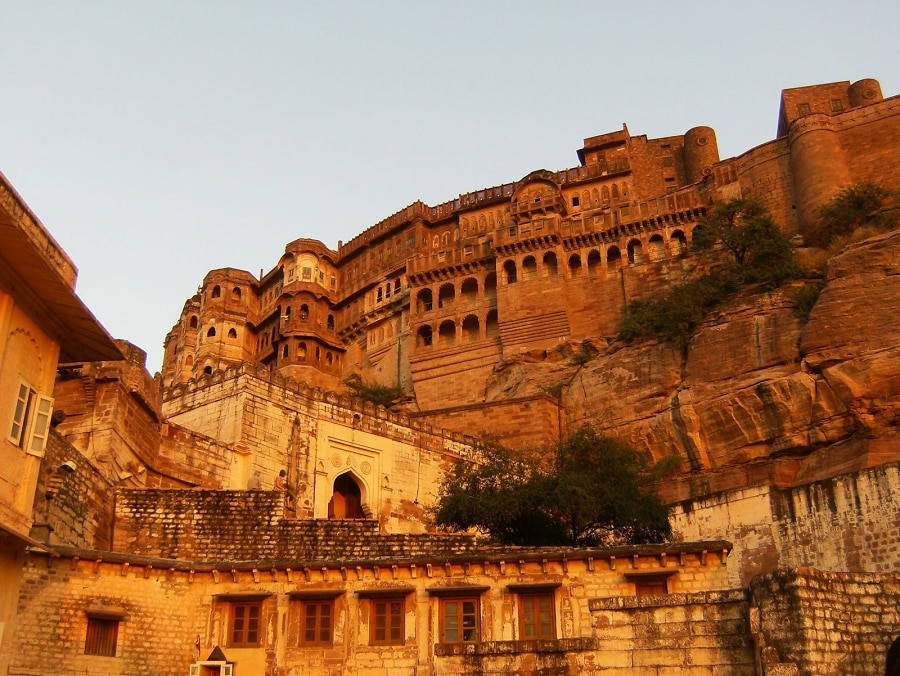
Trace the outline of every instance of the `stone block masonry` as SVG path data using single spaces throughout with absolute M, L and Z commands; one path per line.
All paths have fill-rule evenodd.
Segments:
M 757 644 L 763 675 L 787 673 L 784 669 L 790 666 L 801 676 L 828 675 L 878 676 L 884 673 L 885 656 L 889 645 L 900 632 L 900 574 L 885 575 L 826 572 L 805 568 L 781 570 L 758 577 L 750 584 L 751 606 L 751 628 Z
M 381 534 L 376 520 L 285 520 L 283 494 L 274 491 L 176 490 L 121 490 L 117 495 L 113 550 L 145 556 L 188 561 L 271 561 L 350 560 L 392 558 L 412 558 L 428 554 L 448 556 L 470 553 L 476 550 L 474 537 L 465 535 L 403 534 Z

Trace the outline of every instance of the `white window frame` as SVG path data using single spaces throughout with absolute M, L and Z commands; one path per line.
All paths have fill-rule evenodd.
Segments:
M 20 380 L 18 386 L 15 407 L 7 439 L 15 445 L 23 449 L 26 453 L 37 456 L 43 456 L 50 427 L 52 413 L 53 399 L 39 394 L 24 381 Z

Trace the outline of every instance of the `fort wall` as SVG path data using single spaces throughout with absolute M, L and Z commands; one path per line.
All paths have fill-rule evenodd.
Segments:
M 885 674 L 885 655 L 900 626 L 900 574 L 882 575 L 822 571 L 806 568 L 787 568 L 754 578 L 750 586 L 750 625 L 757 647 L 762 675 L 791 673 L 807 675 L 862 674 Z
M 826 570 L 850 570 L 864 572 L 898 572 L 897 552 L 900 547 L 900 505 L 894 497 L 900 490 L 900 464 L 892 463 L 786 489 L 770 485 L 755 485 L 680 503 L 674 506 L 671 516 L 674 532 L 679 539 L 727 538 L 736 544 L 730 557 L 729 582 L 734 586 L 746 586 L 755 575 L 782 567 L 811 567 Z

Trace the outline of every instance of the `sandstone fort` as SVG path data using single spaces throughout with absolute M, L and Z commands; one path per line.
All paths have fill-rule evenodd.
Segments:
M 900 96 L 884 96 L 876 79 L 788 88 L 781 93 L 775 138 L 736 157 L 720 158 L 714 128 L 702 125 L 670 138 L 635 135 L 626 127 L 584 139 L 573 168 L 539 170 L 432 205 L 414 202 L 344 243 L 295 238 L 269 271 L 209 270 L 166 336 L 161 374 L 146 373 L 143 350 L 110 336 L 75 295 L 76 267 L 5 178 L 0 183 L 0 575 L 0 674 L 298 675 L 581 674 L 693 675 L 882 674 L 887 647 L 900 633 L 900 232 L 888 229 L 828 253 L 809 244 L 822 208 L 849 186 L 866 183 L 900 193 Z M 586 421 L 657 459 L 677 457 L 679 472 L 655 488 L 670 507 L 672 542 L 609 548 L 505 547 L 435 528 L 432 512 L 441 478 L 488 431 L 513 448 L 551 444 Z M 694 247 L 695 227 L 718 205 L 735 197 L 760 200 L 810 265 L 807 279 L 745 289 L 707 315 L 684 351 L 663 340 L 621 341 L 616 333 L 632 302 L 656 298 L 705 269 Z M 808 314 L 798 312 L 798 289 L 814 285 L 819 295 Z M 390 401 L 375 401 L 347 383 L 381 388 Z M 284 469 L 294 503 L 271 488 Z M 247 490 L 257 472 L 264 490 Z

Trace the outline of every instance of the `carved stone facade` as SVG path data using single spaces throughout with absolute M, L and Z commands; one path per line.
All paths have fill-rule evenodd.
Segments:
M 652 295 L 692 270 L 696 263 L 686 256 L 695 222 L 718 200 L 749 195 L 763 200 L 787 232 L 802 234 L 814 220 L 816 209 L 849 184 L 865 180 L 900 189 L 900 98 L 883 99 L 877 80 L 861 80 L 785 90 L 782 94 L 778 137 L 735 158 L 720 160 L 714 130 L 699 126 L 680 136 L 652 139 L 621 130 L 585 139 L 577 167 L 558 171 L 535 171 L 516 182 L 467 193 L 435 207 L 417 201 L 333 250 L 314 240 L 299 239 L 289 243 L 277 265 L 259 279 L 246 272 L 229 268 L 210 272 L 166 339 L 162 375 L 165 388 L 247 360 L 315 386 L 337 389 L 343 377 L 354 372 L 369 380 L 399 387 L 415 398 L 416 411 L 431 411 L 486 402 L 485 382 L 499 362 L 524 351 L 550 348 L 563 341 L 613 335 L 628 302 Z

